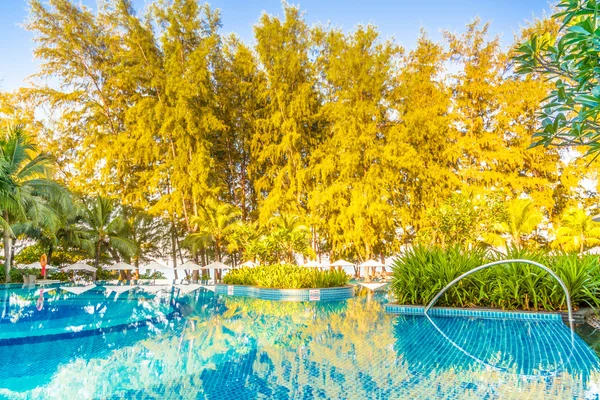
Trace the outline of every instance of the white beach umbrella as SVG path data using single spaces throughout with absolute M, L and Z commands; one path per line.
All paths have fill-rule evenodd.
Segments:
M 336 261 L 335 262 L 330 264 L 331 267 L 350 267 L 355 265 L 355 264 L 345 260 L 341 259 Z
M 122 262 L 120 262 L 104 268 L 106 270 L 112 270 L 116 271 L 127 270 L 134 270 L 137 268 L 136 267 L 129 264 Z
M 385 265 L 375 260 L 371 259 L 367 261 L 366 261 L 359 265 L 361 267 L 385 267 Z
M 205 269 L 201 266 L 193 262 L 189 261 L 188 261 L 185 263 L 177 266 L 177 269 L 188 270 L 192 271 Z
M 204 267 L 206 269 L 210 269 L 214 270 L 219 269 L 229 269 L 231 268 L 227 265 L 221 262 L 216 261 L 216 262 L 211 263 Z
M 64 290 L 74 294 L 79 295 L 92 289 L 97 286 L 92 284 L 93 285 L 83 286 L 60 286 L 60 290 Z
M 161 263 L 154 261 L 150 263 L 144 266 L 143 265 L 143 269 L 148 270 L 171 270 L 173 269 Z
M 365 268 L 365 273 L 367 276 L 370 275 L 368 268 L 374 268 L 381 267 L 385 267 L 385 265 L 375 260 L 371 259 L 367 261 L 366 261 L 359 265 L 359 267 L 364 268 Z
M 16 266 L 18 269 L 42 269 L 41 263 L 39 262 L 32 262 L 34 263 L 22 265 L 24 264 Z M 48 266 L 47 264 L 46 269 L 50 270 L 57 269 L 57 267 L 49 265 Z
M 583 252 L 582 254 L 591 255 L 600 255 L 600 247 L 598 246 L 597 246 Z
M 97 270 L 96 268 L 85 263 L 75 263 L 73 264 L 62 268 L 61 271 L 81 271 L 96 272 Z
M 245 262 L 240 265 L 242 267 L 247 267 L 252 268 L 257 266 L 259 265 L 254 262 L 249 260 Z

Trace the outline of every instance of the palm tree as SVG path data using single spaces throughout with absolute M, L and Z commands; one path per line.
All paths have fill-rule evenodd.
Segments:
M 259 245 L 265 236 L 265 230 L 256 222 L 246 222 L 239 220 L 231 227 L 233 228 L 228 238 L 229 243 L 227 248 L 231 255 L 238 255 L 238 260 L 251 261 L 265 261 L 261 251 L 263 247 Z
M 119 224 L 123 224 L 118 229 L 118 236 L 128 239 L 132 247 L 119 252 L 123 260 L 127 263 L 133 264 L 139 275 L 139 267 L 141 262 L 146 262 L 151 260 L 151 255 L 159 255 L 159 248 L 160 244 L 164 239 L 164 232 L 167 230 L 165 222 L 160 218 L 154 217 L 141 210 L 130 207 L 121 207 L 122 212 L 122 216 L 119 216 Z M 120 271 L 124 279 L 131 279 L 131 271 Z
M 135 243 L 129 238 L 125 219 L 120 216 L 113 200 L 101 196 L 97 196 L 92 200 L 87 202 L 85 206 L 83 218 L 84 226 L 83 228 L 89 240 L 93 243 L 94 247 L 95 267 L 98 268 L 100 263 L 100 259 L 103 252 L 108 251 L 115 260 L 119 260 L 119 256 L 130 257 L 135 254 L 136 250 Z
M 208 198 L 200 209 L 198 215 L 191 218 L 191 223 L 196 227 L 197 231 L 189 234 L 185 239 L 183 244 L 190 249 L 199 249 L 209 246 L 213 247 L 216 260 L 221 262 L 223 257 L 223 252 L 227 245 L 229 237 L 235 229 L 235 222 L 241 215 L 240 211 L 236 207 L 226 203 L 220 202 L 212 198 Z
M 198 215 L 191 218 L 191 223 L 197 227 L 197 231 L 188 235 L 185 241 L 189 244 L 196 242 L 211 244 L 214 248 L 215 256 L 218 261 L 222 261 L 223 250 L 227 243 L 228 238 L 234 229 L 234 224 L 241 214 L 237 208 L 229 204 L 209 198 L 199 210 Z
M 294 252 L 304 255 L 307 255 L 310 251 L 310 229 L 305 225 L 300 217 L 296 215 L 279 215 L 270 219 L 269 223 L 269 227 L 273 230 L 271 234 L 283 256 L 283 260 L 290 263 L 294 262 Z
M 565 250 L 576 250 L 582 252 L 587 248 L 600 244 L 600 224 L 593 221 L 591 216 L 589 216 L 581 209 L 573 207 L 565 211 L 561 221 L 561 226 L 557 229 L 556 234 L 557 238 L 553 243 L 554 246 L 562 248 Z
M 491 244 L 500 244 L 507 245 L 506 235 L 509 237 L 512 244 L 520 248 L 522 246 L 524 237 L 532 233 L 542 221 L 543 217 L 540 211 L 536 209 L 532 200 L 528 199 L 513 199 L 506 204 L 506 214 L 501 222 L 497 222 L 492 226 L 493 232 L 487 236 L 486 241 Z
M 58 224 L 54 224 L 49 226 L 41 226 L 33 221 L 25 221 L 11 226 L 16 237 L 22 235 L 38 241 L 46 253 L 48 262 L 51 263 L 52 255 L 55 249 L 59 247 L 66 250 L 74 250 L 80 252 L 91 252 L 93 248 L 92 243 L 86 237 L 86 232 L 80 227 L 81 211 L 81 204 L 77 202 L 73 202 L 71 195 L 62 197 L 60 202 L 51 202 L 52 208 L 57 212 L 58 218 Z
M 49 178 L 51 174 L 52 160 L 48 154 L 39 152 L 31 138 L 26 134 L 22 125 L 17 125 L 1 130 L 0 143 L 0 224 L 3 231 L 6 282 L 10 282 L 10 270 L 12 266 L 13 247 L 16 236 L 11 226 L 15 227 L 16 233 L 23 233 L 25 229 L 21 224 L 25 223 L 45 229 L 55 229 L 60 223 L 59 212 L 53 207 L 52 202 L 60 202 L 61 197 L 67 196 L 67 190 Z

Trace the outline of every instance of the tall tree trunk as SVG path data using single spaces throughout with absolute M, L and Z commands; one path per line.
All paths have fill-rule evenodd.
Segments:
M 246 166 L 245 157 L 242 158 L 241 171 L 241 203 L 242 221 L 246 222 L 247 218 L 246 191 Z
M 139 280 L 139 263 L 140 257 L 138 256 L 135 257 L 135 261 L 134 265 L 136 269 L 135 272 L 136 281 L 138 278 Z
M 179 279 L 177 277 L 177 273 L 176 269 L 177 265 L 177 242 L 176 233 L 175 218 L 173 213 L 171 220 L 172 224 L 171 231 L 171 235 L 172 255 L 172 259 L 175 279 Z
M 217 261 L 221 262 L 221 254 L 219 240 L 215 241 L 215 250 L 217 258 Z M 217 269 L 219 270 L 215 270 L 216 279 L 217 279 L 221 280 L 222 276 L 222 272 L 221 269 Z
M 5 270 L 5 274 L 6 284 L 11 282 L 10 274 L 10 270 L 12 265 L 11 255 L 11 251 L 10 247 L 12 242 L 10 232 L 8 229 L 4 229 L 3 240 L 4 248 L 5 262 L 4 266 Z M 9 217 L 7 211 L 4 211 L 3 216 L 7 224 Z
M 192 272 L 192 278 L 194 281 L 198 281 L 199 279 L 199 272 L 200 271 L 196 270 Z M 197 252 L 192 253 L 192 257 L 193 261 L 197 264 L 199 264 L 198 250 Z
M 184 262 L 184 260 L 181 245 L 178 239 L 176 237 L 178 252 L 179 254 L 180 264 L 183 264 Z
M 130 281 L 131 281 L 132 277 L 131 270 L 126 270 L 125 272 L 124 270 L 125 276 L 125 278 Z M 131 258 L 127 256 L 124 257 L 124 262 L 131 265 Z
M 200 265 L 203 267 L 207 265 L 206 259 L 205 254 L 206 256 L 206 251 L 203 245 L 200 250 Z M 209 280 L 210 278 L 210 271 L 206 270 L 206 271 L 208 278 Z M 205 269 L 204 271 L 203 269 L 203 275 L 204 273 Z
M 54 245 L 52 244 L 50 244 L 48 248 L 47 257 L 47 264 L 50 265 L 50 264 L 54 249 Z
M 371 268 L 372 267 L 365 267 L 365 282 L 370 282 L 371 280 L 370 272 Z M 370 244 L 366 244 L 366 260 L 370 260 L 371 258 L 371 248 Z
M 16 237 L 12 237 L 11 240 L 11 249 L 10 247 L 11 254 L 11 258 L 10 256 L 11 264 L 15 257 L 16 239 Z M 12 267 L 12 264 L 11 265 Z
M 99 238 L 96 245 L 95 264 L 95 268 L 98 269 L 99 265 L 100 256 L 101 250 L 101 241 Z
M 188 214 L 187 211 L 187 207 L 185 199 L 182 195 L 182 197 L 183 213 L 187 231 L 190 232 L 191 232 L 191 228 L 189 222 Z

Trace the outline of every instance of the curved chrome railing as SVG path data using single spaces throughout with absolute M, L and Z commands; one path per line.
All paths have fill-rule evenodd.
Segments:
M 493 365 L 475 356 L 454 341 L 440 329 L 431 317 L 427 314 L 424 315 L 441 336 L 445 339 L 455 348 L 478 363 L 483 365 L 496 371 L 502 372 L 511 373 L 510 369 Z M 543 376 L 554 376 L 564 370 L 564 365 L 570 361 L 573 356 L 575 343 L 574 338 L 575 333 L 571 329 L 571 345 L 569 354 L 566 361 L 561 358 L 559 366 L 556 370 L 552 371 L 551 370 L 545 371 L 540 369 L 539 373 L 542 373 Z M 517 374 L 527 378 L 539 378 L 539 375 L 523 374 Z
M 543 265 L 534 261 L 522 259 L 512 259 L 508 260 L 501 260 L 482 265 L 467 272 L 459 276 L 443 288 L 424 309 L 424 313 L 426 314 L 439 298 L 451 287 L 465 277 L 484 269 L 500 264 L 523 263 L 536 266 L 544 270 L 557 280 L 565 293 L 568 311 L 568 318 L 571 331 L 574 329 L 573 324 L 574 320 L 573 319 L 571 301 L 569 292 L 563 281 L 558 277 L 554 271 Z

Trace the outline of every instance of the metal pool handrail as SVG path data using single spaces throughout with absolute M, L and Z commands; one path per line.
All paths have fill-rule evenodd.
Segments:
M 444 333 L 437 325 L 429 315 L 425 313 L 425 316 L 428 320 L 433 326 L 442 336 L 445 339 L 454 347 L 467 356 L 479 363 L 495 370 L 503 372 L 512 373 L 509 369 L 492 365 L 481 359 L 473 355 L 467 351 L 462 347 L 455 342 Z M 572 358 L 574 350 L 574 332 L 575 331 L 571 330 L 571 346 L 569 355 L 567 358 L 567 362 Z M 555 376 L 563 369 L 559 369 L 552 371 L 546 371 L 544 375 L 547 376 Z M 529 378 L 535 377 L 532 375 L 524 375 L 518 374 L 519 376 L 523 376 Z M 561 360 L 560 367 L 564 367 L 565 361 Z
M 569 291 L 564 283 L 552 270 L 545 266 L 534 261 L 522 259 L 510 259 L 508 260 L 503 260 L 491 262 L 473 269 L 459 276 L 447 285 L 439 292 L 436 295 L 430 303 L 425 307 L 424 312 L 426 314 L 439 298 L 451 287 L 459 281 L 467 276 L 486 268 L 501 264 L 522 263 L 533 265 L 543 269 L 556 279 L 564 291 L 566 296 L 568 312 L 568 317 L 569 325 L 572 331 L 574 330 L 573 324 L 574 320 L 573 319 L 571 301 Z

